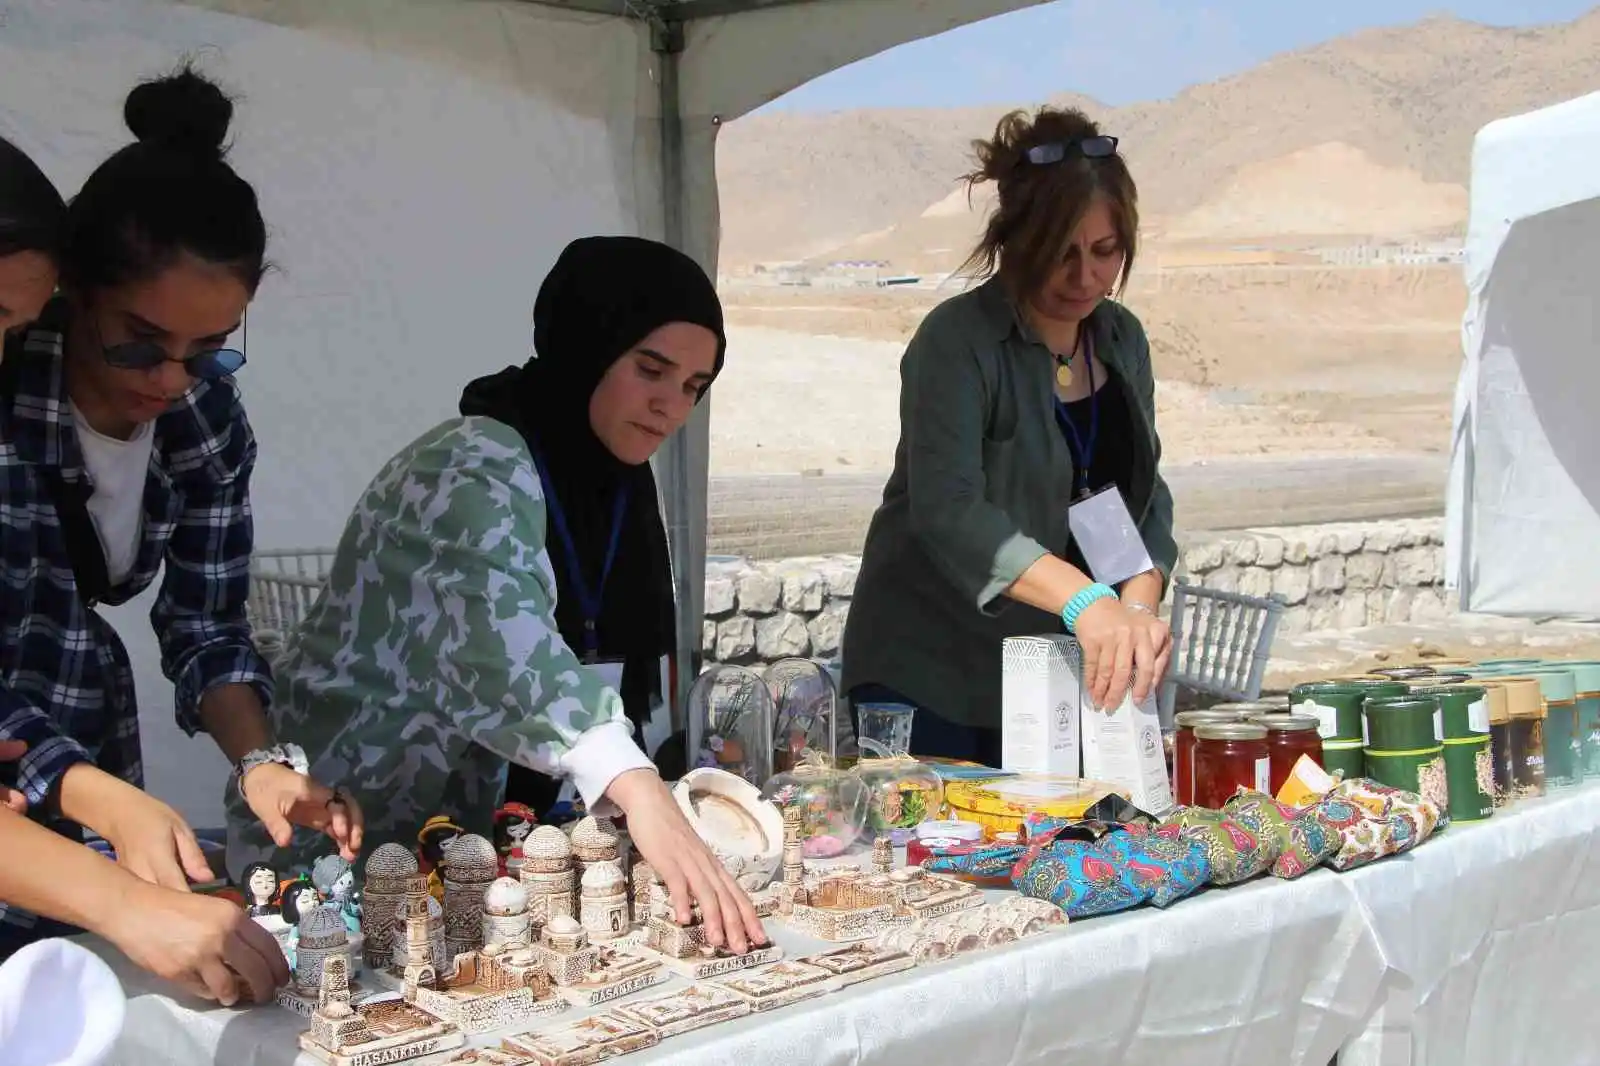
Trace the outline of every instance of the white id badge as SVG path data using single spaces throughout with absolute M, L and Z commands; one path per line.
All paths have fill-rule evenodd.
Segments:
M 1113 586 L 1155 567 L 1119 490 L 1114 484 L 1073 503 L 1068 510 L 1069 530 L 1097 582 Z

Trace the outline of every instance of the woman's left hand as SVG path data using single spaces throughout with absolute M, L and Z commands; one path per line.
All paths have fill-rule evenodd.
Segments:
M 1132 695 L 1136 703 L 1144 701 L 1160 686 L 1169 667 L 1172 648 L 1170 628 L 1153 610 L 1141 604 L 1128 603 L 1129 613 L 1138 624 L 1135 636 L 1135 660 L 1136 666 Z
M 302 826 L 328 835 L 339 846 L 339 854 L 348 861 L 355 862 L 361 850 L 364 816 L 357 801 L 344 790 L 333 790 L 281 763 L 264 763 L 249 770 L 239 783 L 246 803 L 278 847 L 288 847 L 292 838 L 293 826 Z

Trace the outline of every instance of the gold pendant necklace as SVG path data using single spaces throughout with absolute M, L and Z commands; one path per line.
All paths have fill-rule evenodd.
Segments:
M 1064 390 L 1070 388 L 1073 378 L 1073 373 L 1071 365 L 1073 356 L 1069 354 L 1065 356 L 1057 355 L 1056 360 L 1057 364 L 1056 379 L 1058 387 Z

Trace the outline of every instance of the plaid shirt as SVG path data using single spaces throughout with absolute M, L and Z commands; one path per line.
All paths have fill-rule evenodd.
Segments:
M 24 792 L 34 812 L 45 812 L 47 798 L 68 767 L 86 761 L 142 789 L 143 772 L 133 674 L 126 651 L 114 629 L 79 596 L 56 511 L 41 471 L 55 467 L 70 485 L 88 478 L 63 379 L 61 305 L 56 304 L 35 327 L 7 342 L 5 359 L 19 359 L 15 396 L 0 400 L 0 722 L 0 739 L 24 741 L 29 749 L 17 764 L 0 764 L 0 778 Z M 150 618 L 159 640 L 164 674 L 174 683 L 177 722 L 189 736 L 201 730 L 198 702 L 214 685 L 250 683 L 267 706 L 272 694 L 270 668 L 254 647 L 245 613 L 253 539 L 248 483 L 257 449 L 233 381 L 201 382 L 156 421 L 137 558 L 131 572 L 104 597 L 109 605 L 125 603 L 150 585 L 165 562 L 164 580 Z M 0 904 L 0 926 L 33 926 L 35 916 Z M 78 827 L 57 825 L 71 835 Z

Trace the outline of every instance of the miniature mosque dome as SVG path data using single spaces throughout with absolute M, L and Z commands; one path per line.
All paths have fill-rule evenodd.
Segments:
M 416 856 L 399 844 L 390 842 L 379 846 L 368 859 L 365 866 L 365 877 L 370 878 L 374 877 L 387 878 L 403 878 L 416 875 L 419 871 L 419 864 Z
M 587 933 L 577 920 L 568 915 L 559 915 L 548 922 L 545 926 L 543 936 L 545 943 L 556 950 L 568 952 L 580 950 L 586 946 L 588 941 Z
M 547 825 L 537 827 L 523 842 L 524 870 L 535 872 L 557 872 L 566 868 L 572 857 L 572 845 L 566 834 L 556 827 Z
M 546 924 L 546 931 L 556 935 L 572 935 L 581 933 L 582 929 L 577 920 L 568 915 L 558 915 Z
M 510 965 L 521 967 L 530 967 L 537 964 L 539 955 L 530 947 L 519 947 L 508 954 L 507 959 Z
M 580 881 L 580 886 L 584 890 L 607 892 L 624 892 L 626 883 L 618 864 L 613 860 L 604 860 L 591 864 L 584 873 Z
M 897 883 L 907 883 L 913 880 L 915 875 L 910 868 L 901 868 L 891 871 L 888 875 L 890 881 Z
M 323 904 L 315 908 L 300 923 L 298 950 L 329 950 L 343 946 L 348 943 L 348 935 L 340 907 L 336 904 Z
M 526 912 L 529 903 L 527 888 L 518 880 L 506 876 L 494 881 L 485 892 L 483 904 L 485 913 L 499 917 L 517 916 Z
M 507 952 L 508 948 L 503 942 L 493 941 L 486 944 L 481 950 L 481 954 L 490 957 L 497 957 Z
M 589 861 L 615 858 L 619 844 L 618 836 L 610 820 L 587 816 L 579 821 L 573 829 L 571 843 L 574 853 Z
M 491 842 L 478 834 L 465 834 L 447 843 L 444 848 L 443 863 L 445 874 L 452 880 L 460 882 L 494 881 L 498 865 L 498 856 Z

